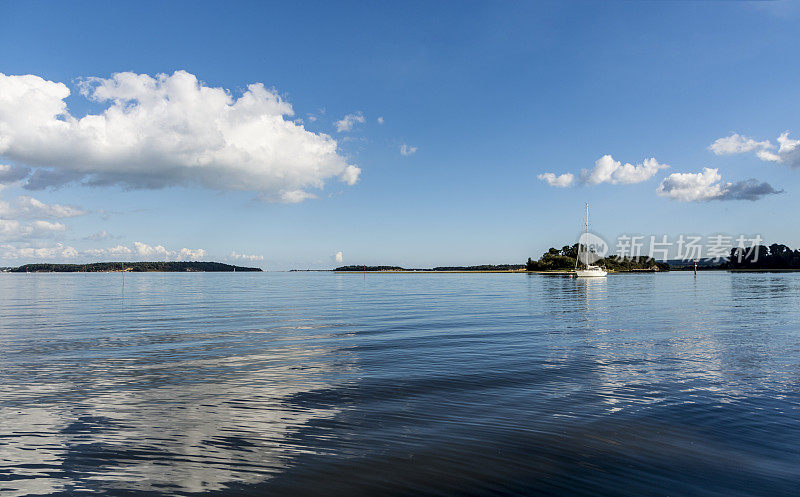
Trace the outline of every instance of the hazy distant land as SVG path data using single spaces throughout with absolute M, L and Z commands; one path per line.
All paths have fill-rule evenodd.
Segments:
M 291 272 L 318 271 L 351 272 L 510 272 L 567 273 L 575 268 L 579 247 L 575 244 L 571 246 L 564 245 L 561 249 L 551 248 L 537 260 L 529 258 L 525 264 L 489 264 L 469 266 L 440 266 L 429 268 L 408 268 L 390 265 L 348 265 L 329 270 L 291 270 Z M 16 267 L 0 267 L 0 272 L 232 272 L 262 272 L 261 268 L 245 267 L 216 262 L 101 262 L 84 264 L 59 264 L 47 263 L 27 264 Z M 697 260 L 697 267 L 702 270 L 763 271 L 800 271 L 800 250 L 793 250 L 781 243 L 768 246 L 759 245 L 750 249 L 733 248 L 727 258 Z M 621 257 L 612 254 L 594 263 L 612 272 L 630 273 L 693 270 L 695 261 L 674 259 L 666 261 L 658 261 L 650 257 Z
M 243 267 L 216 262 L 100 262 L 102 263 L 79 264 L 54 264 L 48 263 L 28 264 L 12 268 L 4 268 L 9 272 L 129 272 L 232 272 L 236 271 L 245 272 L 261 272 L 260 268 Z
M 551 248 L 537 260 L 529 258 L 525 264 L 480 265 L 474 266 L 451 266 L 417 269 L 409 269 L 398 266 L 377 266 L 355 265 L 342 266 L 332 270 L 342 272 L 524 272 L 547 273 L 569 273 L 575 268 L 578 255 L 578 243 L 571 246 L 565 244 L 561 249 Z M 702 270 L 726 270 L 747 272 L 764 271 L 800 271 L 800 250 L 794 250 L 783 244 L 775 243 L 768 246 L 760 245 L 749 248 L 732 248 L 729 257 L 714 259 L 701 259 L 697 261 L 697 267 Z M 626 273 L 657 272 L 676 270 L 693 270 L 696 264 L 693 260 L 674 259 L 666 261 L 659 261 L 647 256 L 625 257 L 610 255 L 593 263 L 611 272 Z
M 496 272 L 525 271 L 525 265 L 518 265 L 505 264 L 501 265 L 456 266 L 449 266 L 429 268 L 417 268 L 413 269 L 396 266 L 376 266 L 354 265 L 344 266 L 335 268 L 333 271 L 346 272 L 363 272 L 367 271 L 374 272 L 389 272 L 393 271 L 400 272 L 461 272 L 465 271 L 486 272 Z

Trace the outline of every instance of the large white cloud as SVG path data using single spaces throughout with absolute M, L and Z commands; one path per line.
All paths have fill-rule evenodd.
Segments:
M 734 133 L 727 137 L 719 138 L 710 145 L 709 149 L 717 155 L 727 155 L 754 152 L 757 157 L 764 161 L 780 163 L 796 168 L 800 168 L 800 140 L 790 138 L 787 130 L 777 138 L 778 146 L 768 140 L 758 141 L 752 138 Z
M 782 190 L 777 190 L 765 182 L 760 182 L 755 179 L 750 179 L 733 183 L 729 182 L 721 183 L 722 177 L 717 169 L 705 168 L 699 173 L 673 173 L 663 180 L 657 190 L 658 195 L 672 199 L 687 202 L 718 200 L 756 200 L 766 195 L 782 193 Z
M 314 195 L 307 190 L 322 188 L 327 180 L 335 178 L 351 185 L 358 181 L 360 169 L 346 160 L 337 150 L 337 142 L 328 135 L 313 133 L 285 117 L 294 115 L 292 107 L 277 94 L 260 83 L 252 84 L 237 98 L 223 88 L 206 86 L 189 72 L 177 71 L 173 75 L 160 74 L 154 77 L 128 72 L 115 74 L 110 78 L 87 78 L 80 84 L 82 96 L 106 108 L 99 113 L 76 117 L 69 113 L 65 100 L 71 93 L 67 85 L 33 75 L 17 76 L 0 74 L 0 156 L 21 165 L 38 168 L 28 180 L 28 188 L 42 188 L 77 180 L 92 185 L 118 184 L 136 188 L 157 188 L 175 185 L 198 185 L 214 189 L 253 191 L 268 200 L 299 202 Z M 4 168 L 0 174 L 17 178 L 21 172 Z

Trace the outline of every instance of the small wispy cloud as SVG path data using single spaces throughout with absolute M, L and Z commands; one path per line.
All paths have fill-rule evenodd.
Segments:
M 574 175 L 571 173 L 566 173 L 559 175 L 549 172 L 543 173 L 537 176 L 538 179 L 544 181 L 549 185 L 553 187 L 558 187 L 562 188 L 571 186 L 574 182 Z
M 264 259 L 263 255 L 250 254 L 246 254 L 238 253 L 233 250 L 229 256 L 229 259 L 237 261 L 246 261 L 250 262 L 263 261 Z
M 15 241 L 32 239 L 51 238 L 57 234 L 65 232 L 67 228 L 64 224 L 57 222 L 52 222 L 41 220 L 37 220 L 27 223 L 22 222 L 15 220 L 0 219 L 0 240 L 7 241 Z
M 400 147 L 400 151 L 401 155 L 405 156 L 409 156 L 417 152 L 418 148 L 416 146 L 412 146 L 404 143 Z
M 364 123 L 366 119 L 364 115 L 360 112 L 345 115 L 341 120 L 339 120 L 334 123 L 337 131 L 340 132 L 345 132 L 353 130 L 356 125 L 359 124 Z
M 86 236 L 87 237 L 83 237 L 83 240 L 94 241 L 100 241 L 118 238 L 105 230 L 100 231 L 96 232 Z
M 19 196 L 10 202 L 4 202 L 0 201 L 0 218 L 8 219 L 12 218 L 21 219 L 58 219 L 82 216 L 88 212 L 76 206 L 55 204 L 48 204 L 29 196 Z

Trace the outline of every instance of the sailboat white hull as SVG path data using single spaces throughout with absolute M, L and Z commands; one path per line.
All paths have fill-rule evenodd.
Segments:
M 594 269 L 576 270 L 575 272 L 577 277 L 605 277 L 607 274 L 606 270 L 599 269 Z

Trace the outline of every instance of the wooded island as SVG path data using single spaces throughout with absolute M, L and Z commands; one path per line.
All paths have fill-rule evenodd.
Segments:
M 9 269 L 9 272 L 118 272 L 124 271 L 129 272 L 232 272 L 236 271 L 247 272 L 261 272 L 261 268 L 242 267 L 216 262 L 165 262 L 107 262 L 84 264 L 52 264 L 48 263 L 28 264 Z

